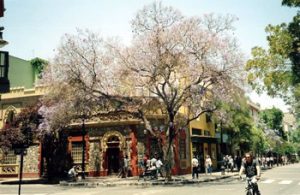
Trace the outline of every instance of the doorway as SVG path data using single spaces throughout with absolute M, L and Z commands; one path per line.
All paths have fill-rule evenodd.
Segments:
M 193 144 L 193 148 L 194 154 L 198 160 L 200 168 L 200 172 L 203 172 L 201 173 L 205 172 L 204 157 L 204 152 L 203 143 L 195 142 L 191 143 Z
M 107 144 L 108 148 L 107 149 L 107 159 L 108 171 L 108 175 L 116 175 L 119 173 L 120 167 L 120 154 L 119 141 L 118 137 L 114 136 L 112 136 L 108 139 Z
M 107 150 L 108 170 L 108 175 L 111 175 L 118 174 L 118 172 L 120 168 L 119 163 L 120 165 L 119 161 L 120 159 L 119 157 L 120 149 L 118 148 L 108 148 Z

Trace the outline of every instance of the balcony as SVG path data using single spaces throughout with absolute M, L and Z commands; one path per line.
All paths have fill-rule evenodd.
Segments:
M 0 51 L 0 93 L 5 93 L 9 92 L 10 87 L 10 83 L 8 79 L 9 60 L 9 53 L 5 51 Z
M 0 164 L 0 176 L 14 177 L 18 176 L 19 170 L 19 165 L 15 164 Z

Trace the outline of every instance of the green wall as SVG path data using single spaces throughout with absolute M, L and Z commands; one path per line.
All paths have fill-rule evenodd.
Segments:
M 13 56 L 9 56 L 9 70 L 8 75 L 10 82 L 10 88 L 19 87 L 23 87 L 27 89 L 29 88 L 33 88 L 34 87 L 35 77 L 36 79 L 34 67 L 30 64 L 30 61 L 24 60 Z

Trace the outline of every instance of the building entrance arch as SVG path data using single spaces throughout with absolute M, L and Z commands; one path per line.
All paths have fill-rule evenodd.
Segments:
M 116 131 L 111 131 L 109 132 L 108 132 L 104 135 L 102 143 L 103 144 L 102 147 L 106 155 L 105 156 L 105 169 L 107 170 L 107 174 L 109 175 L 113 175 L 118 174 L 119 171 L 121 167 L 120 166 L 120 161 L 122 157 L 123 151 L 125 147 L 125 139 L 123 135 L 120 132 Z

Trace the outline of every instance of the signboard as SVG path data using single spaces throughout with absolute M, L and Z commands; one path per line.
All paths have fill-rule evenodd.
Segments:
M 24 148 L 15 148 L 14 151 L 15 155 L 21 155 L 21 154 L 23 150 L 23 155 L 26 155 L 27 154 L 27 150 Z

